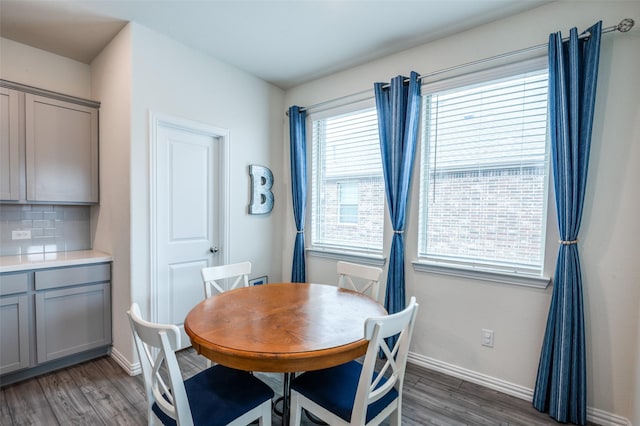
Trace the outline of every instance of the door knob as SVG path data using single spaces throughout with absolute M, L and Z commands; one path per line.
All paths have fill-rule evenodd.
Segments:
M 219 251 L 218 247 L 213 246 L 215 247 L 210 247 L 210 252 L 215 254 L 216 253 L 220 252 Z

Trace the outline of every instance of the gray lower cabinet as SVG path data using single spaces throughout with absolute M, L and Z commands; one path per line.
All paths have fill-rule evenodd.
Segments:
M 0 332 L 0 374 L 3 374 L 29 367 L 29 350 L 28 295 L 14 295 L 16 296 L 0 297 L 0 322 L 2 329 Z
M 7 384 L 108 353 L 112 342 L 111 331 L 111 308 L 110 263 L 95 264 L 38 270 L 15 274 L 0 274 L 0 384 Z
M 28 367 L 30 363 L 30 336 L 28 282 L 28 276 L 25 272 L 18 274 L 9 274 L 2 277 L 0 288 L 0 375 Z
M 37 350 L 37 362 L 41 363 L 106 345 L 111 344 L 110 315 L 110 293 L 108 284 L 98 284 L 59 290 L 40 292 L 36 294 L 35 299 Z

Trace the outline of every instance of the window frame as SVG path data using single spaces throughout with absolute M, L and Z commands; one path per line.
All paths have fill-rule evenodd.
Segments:
M 311 148 L 307 150 L 308 178 L 308 201 L 306 217 L 306 234 L 307 234 L 305 251 L 309 256 L 334 260 L 343 260 L 381 267 L 386 263 L 387 241 L 388 211 L 385 198 L 383 198 L 383 226 L 381 247 L 380 251 L 352 249 L 348 247 L 340 247 L 328 245 L 314 245 L 312 233 L 314 225 L 313 216 L 313 187 L 314 183 L 313 168 L 314 149 L 313 136 L 314 129 L 312 125 L 314 121 L 377 107 L 372 92 L 365 95 L 359 94 L 358 99 L 338 99 L 342 103 L 332 102 L 325 107 L 310 112 L 307 116 L 307 128 L 312 130 L 307 132 L 307 146 Z M 344 224 L 344 226 L 355 226 L 355 224 Z
M 558 244 L 554 240 L 549 230 L 556 221 L 551 164 L 547 160 L 547 180 L 544 191 L 544 214 L 541 235 L 543 239 L 541 246 L 542 265 L 539 274 L 524 270 L 509 270 L 505 268 L 490 268 L 487 263 L 479 265 L 468 262 L 456 262 L 448 261 L 443 258 L 433 258 L 421 254 L 423 222 L 423 181 L 417 185 L 418 209 L 416 213 L 418 217 L 416 244 L 416 258 L 412 263 L 414 270 L 420 272 L 427 272 L 456 277 L 470 278 L 477 280 L 539 288 L 546 288 L 550 282 L 550 268 L 553 263 L 549 256 L 557 251 Z M 422 86 L 422 96 L 430 92 L 435 92 L 462 87 L 473 84 L 492 81 L 526 72 L 540 70 L 548 68 L 546 55 L 535 58 L 502 65 L 498 65 L 493 68 L 476 71 L 470 70 L 466 74 L 454 76 L 440 76 L 430 79 L 423 79 Z M 418 180 L 422 180 L 423 166 L 423 144 L 420 140 L 420 155 L 418 159 Z M 548 114 L 547 117 L 547 152 L 550 156 L 548 133 Z

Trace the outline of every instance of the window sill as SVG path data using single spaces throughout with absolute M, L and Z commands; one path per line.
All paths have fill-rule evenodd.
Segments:
M 424 261 L 412 261 L 414 271 L 421 272 L 426 272 L 456 277 L 466 278 L 504 284 L 530 287 L 544 289 L 548 287 L 551 281 L 550 277 L 545 277 L 523 274 L 507 273 L 500 271 L 485 270 L 473 268 L 465 268 L 458 266 L 453 266 L 441 263 L 428 262 Z
M 358 263 L 380 267 L 384 267 L 386 260 L 385 256 L 380 255 L 345 251 L 314 248 L 306 248 L 305 250 L 308 255 L 314 257 L 336 260 L 340 260 Z

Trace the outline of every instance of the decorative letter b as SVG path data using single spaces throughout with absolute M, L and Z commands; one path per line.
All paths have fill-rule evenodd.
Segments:
M 249 206 L 249 214 L 264 214 L 272 211 L 274 200 L 274 196 L 271 190 L 273 183 L 273 175 L 270 169 L 266 167 L 257 165 L 249 165 L 249 173 L 251 177 L 252 189 L 251 203 Z

